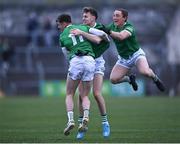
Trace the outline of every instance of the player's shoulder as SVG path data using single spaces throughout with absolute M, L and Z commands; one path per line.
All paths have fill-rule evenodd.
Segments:
M 113 28 L 118 27 L 113 23 L 111 23 L 105 26 L 108 28 Z
M 77 25 L 76 29 L 77 28 L 84 31 L 89 31 L 90 27 L 84 24 L 81 24 Z
M 125 29 L 132 33 L 135 31 L 133 24 L 131 22 L 127 21 L 124 26 L 124 30 Z
M 125 27 L 134 27 L 132 23 L 133 22 L 128 21 L 125 23 Z
M 68 33 L 68 30 L 65 30 L 64 28 L 63 32 L 61 32 L 59 36 L 60 36 L 61 40 L 64 36 L 65 38 Z
M 64 35 L 68 33 L 74 26 L 75 25 L 69 25 L 65 28 L 64 29 L 61 33 L 61 35 Z
M 93 28 L 100 29 L 104 26 L 103 25 L 102 23 L 96 23 L 95 27 Z
M 86 28 L 90 28 L 90 26 L 83 24 L 81 24 L 77 26 L 80 26 L 78 27 Z

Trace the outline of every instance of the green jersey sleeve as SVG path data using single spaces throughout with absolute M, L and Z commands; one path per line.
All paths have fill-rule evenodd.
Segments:
M 134 27 L 132 25 L 128 24 L 126 25 L 125 26 L 124 30 L 126 30 L 131 33 L 132 36 L 134 33 Z

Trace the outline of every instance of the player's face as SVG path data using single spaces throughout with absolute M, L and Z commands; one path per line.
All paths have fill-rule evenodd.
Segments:
M 57 22 L 56 21 L 57 27 L 60 31 L 63 31 L 65 27 L 65 23 L 61 22 L 63 23 Z
M 90 26 L 94 26 L 93 25 L 95 22 L 95 16 L 91 15 L 88 11 L 88 13 L 83 13 L 83 18 L 82 16 L 83 24 L 85 24 Z
M 124 25 L 125 21 L 125 18 L 123 18 L 122 12 L 117 10 L 115 10 L 113 16 L 113 21 L 117 26 L 121 26 Z

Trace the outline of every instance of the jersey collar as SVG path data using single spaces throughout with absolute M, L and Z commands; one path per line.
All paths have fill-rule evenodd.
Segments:
M 96 21 L 93 27 L 94 28 L 95 28 L 97 24 Z
M 72 26 L 72 24 L 70 24 L 66 27 L 68 27 Z

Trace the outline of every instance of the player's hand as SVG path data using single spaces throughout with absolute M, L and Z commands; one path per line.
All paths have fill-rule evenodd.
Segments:
M 82 33 L 82 31 L 78 29 L 72 29 L 70 32 L 71 34 L 76 35 L 81 35 Z
M 103 25 L 101 26 L 103 27 L 99 29 L 103 31 L 109 35 L 111 34 L 111 30 Z

